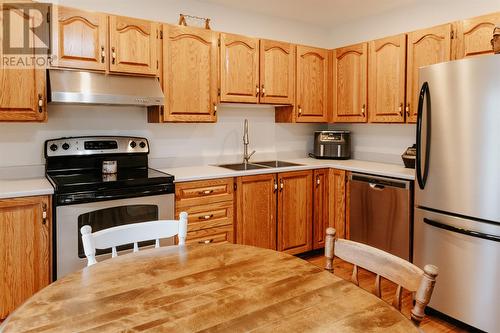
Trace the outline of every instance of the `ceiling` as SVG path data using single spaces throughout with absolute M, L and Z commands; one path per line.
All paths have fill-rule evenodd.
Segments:
M 330 28 L 350 21 L 354 21 L 366 17 L 381 14 L 391 10 L 416 4 L 419 0 L 197 0 L 203 2 L 216 4 L 236 9 L 254 12 L 261 14 L 309 23 L 313 25 Z

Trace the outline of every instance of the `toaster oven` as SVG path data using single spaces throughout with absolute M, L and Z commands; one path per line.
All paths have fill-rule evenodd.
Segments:
M 326 130 L 322 131 L 316 131 L 314 141 L 314 152 L 313 154 L 315 158 L 324 159 L 349 159 L 351 154 L 350 139 L 350 131 L 342 130 Z

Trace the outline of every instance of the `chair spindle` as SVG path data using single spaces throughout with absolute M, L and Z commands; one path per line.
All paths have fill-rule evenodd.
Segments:
M 396 308 L 396 309 L 400 311 L 401 310 L 402 292 L 402 286 L 398 284 L 394 299 L 393 300 L 392 306 Z
M 377 274 L 376 276 L 374 288 L 374 293 L 379 299 L 381 296 L 381 280 L 380 275 Z
M 112 249 L 112 255 L 113 259 L 115 257 L 117 257 L 117 252 L 116 247 L 113 246 Z
M 133 244 L 133 252 L 137 252 L 139 251 L 138 244 L 139 243 L 135 242 Z
M 352 273 L 351 280 L 355 285 L 359 286 L 358 273 L 358 266 L 356 265 L 354 265 Z
M 155 248 L 159 248 L 160 247 L 160 243 L 159 239 L 156 239 L 155 242 Z

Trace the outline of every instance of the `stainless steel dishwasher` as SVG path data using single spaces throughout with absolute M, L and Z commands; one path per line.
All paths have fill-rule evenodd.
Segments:
M 351 173 L 348 179 L 350 197 L 348 201 L 350 240 L 361 242 L 388 252 L 410 261 L 412 253 L 411 248 L 411 209 L 412 201 L 410 181 L 355 173 Z

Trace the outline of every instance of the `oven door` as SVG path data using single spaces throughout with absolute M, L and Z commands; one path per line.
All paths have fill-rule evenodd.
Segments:
M 56 218 L 54 259 L 56 264 L 54 266 L 54 278 L 57 279 L 86 266 L 87 261 L 83 251 L 80 229 L 84 225 L 90 225 L 93 232 L 125 224 L 136 223 L 158 220 L 174 219 L 174 194 L 163 194 L 163 195 L 140 197 L 125 199 L 94 202 L 56 207 Z M 101 261 L 111 257 L 111 250 L 96 250 L 97 261 Z M 117 248 L 121 254 L 131 252 L 132 245 Z M 173 245 L 173 239 L 161 239 L 161 245 Z M 149 246 L 153 243 L 144 242 L 139 246 Z

